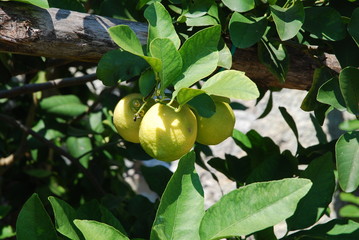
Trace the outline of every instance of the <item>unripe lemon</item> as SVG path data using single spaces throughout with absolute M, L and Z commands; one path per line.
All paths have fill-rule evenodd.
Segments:
M 146 153 L 156 159 L 168 162 L 173 161 L 178 159 L 191 150 L 195 141 L 197 133 L 197 124 L 195 115 L 187 106 L 183 106 L 179 112 L 176 112 L 173 108 L 161 103 L 157 103 L 148 110 L 143 118 L 140 126 L 139 135 L 140 143 Z
M 235 116 L 233 111 L 229 104 L 225 102 L 215 102 L 216 108 L 216 112 L 212 116 L 208 118 L 202 117 L 197 115 L 198 132 L 196 142 L 207 145 L 214 145 L 218 144 L 226 139 L 232 135 L 233 130 L 235 122 Z
M 114 110 L 113 122 L 117 131 L 124 140 L 135 143 L 139 143 L 139 129 L 142 118 L 135 119 L 135 115 L 143 103 L 142 99 L 142 95 L 138 93 L 133 93 L 124 97 L 119 101 Z

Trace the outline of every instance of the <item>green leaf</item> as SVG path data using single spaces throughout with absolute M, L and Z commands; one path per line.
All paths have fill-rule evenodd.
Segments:
M 222 0 L 222 1 L 227 7 L 233 11 L 240 12 L 246 12 L 253 9 L 255 6 L 255 1 L 253 0 L 240 0 L 242 1 L 234 0 Z
M 351 19 L 348 25 L 348 31 L 358 46 L 359 46 L 359 8 L 356 8 L 353 12 L 351 18 Z
M 214 17 L 207 15 L 205 15 L 200 17 L 194 18 L 189 18 L 189 16 L 186 20 L 186 25 L 189 26 L 210 26 L 217 25 L 218 23 L 218 22 Z
M 261 63 L 265 65 L 272 74 L 281 82 L 285 82 L 286 75 L 288 71 L 288 67 L 289 63 L 288 55 L 286 49 L 284 45 L 278 42 L 271 42 L 262 38 L 262 40 L 258 45 L 258 56 Z
M 54 213 L 56 230 L 62 234 L 70 239 L 75 240 L 79 240 L 84 239 L 81 233 L 76 227 L 73 222 L 76 218 L 77 216 L 76 211 L 68 204 L 60 199 L 53 197 L 49 197 L 49 200 L 51 204 Z
M 219 50 L 219 59 L 217 65 L 226 69 L 230 69 L 232 66 L 232 55 L 230 50 L 225 43 L 223 39 L 220 39 L 218 48 Z
M 320 144 L 324 144 L 328 143 L 327 137 L 324 131 L 319 123 L 318 119 L 313 116 L 313 114 L 310 114 L 310 118 L 312 122 L 316 132 L 316 136 Z
M 304 9 L 302 1 L 296 1 L 291 7 L 287 8 L 282 8 L 276 5 L 271 5 L 270 8 L 273 19 L 279 36 L 282 41 L 285 41 L 290 39 L 297 35 L 303 24 L 304 20 Z
M 342 135 L 338 140 L 335 147 L 336 151 L 336 156 L 338 175 L 339 184 L 343 191 L 347 192 L 351 192 L 355 190 L 359 185 L 359 174 L 358 176 L 359 168 L 359 132 L 355 131 L 356 132 L 349 132 Z
M 237 99 L 247 100 L 251 100 L 255 99 L 259 97 L 259 92 L 257 87 L 255 83 L 251 80 L 242 72 L 234 70 L 226 70 L 216 74 L 206 81 L 203 85 L 201 89 L 208 94 L 220 96 Z
M 359 117 L 359 69 L 352 67 L 347 67 L 340 72 L 339 77 L 339 81 L 340 89 L 344 99 L 348 111 Z
M 142 47 L 140 40 L 137 37 L 135 33 L 129 26 L 125 25 L 120 25 L 116 26 L 113 26 L 108 29 L 110 36 L 114 42 L 124 50 L 133 54 L 139 56 L 145 60 L 154 70 L 154 71 L 158 72 L 162 69 L 162 64 L 160 60 L 156 58 L 147 56 L 145 56 Z
M 159 165 L 151 167 L 149 167 L 142 165 L 141 168 L 141 172 L 143 175 L 145 179 L 147 184 L 148 184 L 150 189 L 158 194 L 159 197 L 161 197 L 164 191 L 166 186 L 172 175 L 172 173 L 167 167 Z
M 295 212 L 291 217 L 287 219 L 287 224 L 289 232 L 290 231 L 307 228 L 317 222 L 323 215 L 332 199 L 336 184 L 335 180 L 333 158 L 330 152 L 322 156 L 311 161 L 307 168 L 300 174 L 299 178 L 306 178 L 312 181 L 313 185 L 307 194 L 299 202 L 297 208 Z
M 220 25 L 216 25 L 199 31 L 185 41 L 185 42 L 179 51 L 181 55 L 183 62 L 182 74 L 177 80 L 175 85 L 175 89 L 178 90 L 184 87 L 189 87 L 193 84 L 211 74 L 216 68 L 218 63 L 219 57 L 218 49 L 217 48 L 220 37 L 221 29 Z
M 341 15 L 334 8 L 328 7 L 310 7 L 305 9 L 305 20 L 302 28 L 311 33 L 316 37 L 320 39 L 332 41 L 336 41 L 344 39 L 346 35 L 346 29 L 345 25 L 342 20 Z
M 16 223 L 16 236 L 17 240 L 52 240 L 57 239 L 56 231 L 53 225 L 49 216 L 46 211 L 37 194 L 33 194 L 25 203 L 22 208 L 18 216 Z
M 355 119 L 356 120 L 349 120 L 342 122 L 339 126 L 340 129 L 344 131 L 354 131 L 359 129 L 359 120 Z
M 335 55 L 339 62 L 342 69 L 343 69 L 348 66 L 359 67 L 359 48 L 353 39 L 349 36 L 346 37 L 346 38 L 340 41 L 333 42 L 333 48 Z
M 74 223 L 80 230 L 83 234 L 86 240 L 111 239 L 116 240 L 129 240 L 129 238 L 113 227 L 106 224 L 102 223 L 92 220 L 74 220 Z
M 148 69 L 142 73 L 139 79 L 139 88 L 140 92 L 143 96 L 147 96 L 155 89 L 156 83 L 155 75 L 152 69 Z
M 295 122 L 293 118 L 287 111 L 285 107 L 279 107 L 280 112 L 283 117 L 288 125 L 290 127 L 294 134 L 297 140 L 298 142 L 299 140 L 299 136 L 297 127 Z
M 359 218 L 359 207 L 355 206 L 356 205 L 352 205 L 348 204 L 350 205 L 346 205 L 341 208 L 340 208 L 339 212 L 339 216 L 345 218 Z
M 234 45 L 239 48 L 245 48 L 249 47 L 253 45 L 259 41 L 263 35 L 266 29 L 267 25 L 267 20 L 265 17 L 257 18 L 249 18 L 239 13 L 234 12 L 230 20 L 229 25 L 229 31 L 231 39 Z
M 90 156 L 89 152 L 90 153 L 92 149 L 92 145 L 91 141 L 89 137 L 75 137 L 71 136 L 67 138 L 66 143 L 67 148 L 69 152 L 73 157 L 77 158 L 81 157 L 79 160 L 82 165 L 86 168 L 88 168 L 89 164 Z
M 209 94 L 204 93 L 199 95 L 198 95 L 191 99 L 188 103 L 192 109 L 194 109 L 197 114 L 203 117 L 209 118 L 210 117 L 215 113 L 215 104 L 213 98 L 208 95 Z
M 80 2 L 77 0 L 48 0 L 48 5 L 49 3 L 50 8 L 56 8 L 70 10 L 84 13 L 86 12 L 84 7 L 81 2 Z
M 322 103 L 328 104 L 341 111 L 347 110 L 346 109 L 346 105 L 342 94 L 340 90 L 339 82 L 338 78 L 332 78 L 326 82 L 320 87 L 318 91 L 317 100 Z
M 173 25 L 172 24 L 172 20 L 170 15 L 162 4 L 157 1 L 146 8 L 144 15 L 147 20 L 149 24 L 148 35 L 148 46 L 150 46 L 152 41 L 157 38 L 166 38 L 170 39 L 173 43 L 176 49 L 179 49 L 180 45 L 180 40 L 177 34 Z
M 176 96 L 176 99 L 179 105 L 182 106 L 192 99 L 197 96 L 205 93 L 205 91 L 199 89 L 189 88 L 181 88 L 181 90 L 179 90 Z
M 77 116 L 87 111 L 88 107 L 86 105 L 82 104 L 80 100 L 77 96 L 73 95 L 60 95 L 56 96 L 52 96 L 44 99 L 40 102 L 40 105 L 41 109 L 50 114 L 60 115 L 65 116 L 72 117 Z
M 49 4 L 47 0 L 11 0 L 14 1 L 21 2 L 30 4 L 43 8 L 49 8 Z
M 357 240 L 359 237 L 359 224 L 353 221 L 349 221 L 345 219 L 335 219 L 326 223 L 317 225 L 311 229 L 298 232 L 288 236 L 281 240 L 296 240 L 294 239 L 307 240 L 321 239 L 330 240 Z
M 178 167 L 169 182 L 162 196 L 161 200 L 151 232 L 151 240 L 161 240 L 165 239 L 188 240 L 199 240 L 199 232 L 198 234 L 199 225 L 204 213 L 204 209 L 203 190 L 200 182 L 199 177 L 195 171 L 194 163 L 195 161 L 195 153 L 192 151 L 180 159 Z
M 248 235 L 255 232 L 272 226 L 284 220 L 293 214 L 299 201 L 309 190 L 312 184 L 308 179 L 284 179 L 278 181 L 254 183 L 235 190 L 222 197 L 218 202 L 208 209 L 203 217 L 200 228 L 200 232 L 201 240 L 212 240 L 236 236 Z
M 267 105 L 266 106 L 266 107 L 263 112 L 257 119 L 259 119 L 263 118 L 269 114 L 272 109 L 273 105 L 273 95 L 271 90 L 270 93 Z
M 160 59 L 162 63 L 162 67 L 160 73 L 159 71 L 159 75 L 161 82 L 161 91 L 164 92 L 165 88 L 172 84 L 181 73 L 182 67 L 182 59 L 180 53 L 179 53 L 171 40 L 167 38 L 156 38 L 151 42 L 150 47 L 150 52 L 153 57 Z
M 116 85 L 120 81 L 125 81 L 130 79 L 133 77 L 140 75 L 143 70 L 148 66 L 147 62 L 140 57 L 125 51 L 119 50 L 112 50 L 104 54 L 98 64 L 97 68 L 96 73 L 98 77 L 103 83 L 103 84 L 107 86 L 111 86 Z
M 134 31 L 127 25 L 117 25 L 119 26 L 114 26 L 109 28 L 108 31 L 110 35 L 110 36 L 115 43 L 124 50 L 133 54 L 140 56 L 144 56 L 144 51 L 143 53 L 142 45 L 139 39 L 136 35 Z

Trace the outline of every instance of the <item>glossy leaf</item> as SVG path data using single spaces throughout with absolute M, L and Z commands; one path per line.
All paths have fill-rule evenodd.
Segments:
M 249 47 L 253 45 L 259 41 L 263 35 L 266 29 L 267 24 L 267 20 L 265 17 L 259 18 L 249 18 L 239 13 L 235 12 L 232 16 L 229 23 L 229 31 L 231 39 L 234 45 L 240 48 L 245 48 Z
M 160 59 L 162 63 L 162 67 L 159 73 L 159 75 L 161 86 L 162 93 L 171 83 L 175 81 L 177 77 L 181 74 L 182 66 L 182 59 L 180 53 L 176 49 L 176 48 L 171 40 L 167 38 L 156 38 L 151 42 L 150 47 L 150 52 L 153 57 Z
M 119 50 L 113 50 L 104 54 L 98 64 L 97 68 L 96 73 L 98 77 L 103 83 L 103 84 L 108 86 L 112 86 L 116 84 L 120 81 L 125 81 L 130 79 L 141 74 L 141 72 L 149 65 L 141 57 L 137 56 L 125 51 Z
M 303 5 L 301 1 L 296 1 L 291 7 L 287 8 L 283 8 L 276 5 L 271 5 L 270 8 L 273 19 L 279 36 L 282 41 L 285 41 L 290 39 L 297 35 L 303 24 L 304 20 L 304 9 Z
M 80 100 L 77 96 L 73 95 L 56 95 L 43 99 L 40 103 L 40 105 L 41 109 L 50 114 L 52 114 L 71 117 L 77 116 L 85 112 L 88 108 L 86 105 L 82 104 Z
M 348 31 L 358 46 L 359 46 L 359 8 L 356 8 L 353 12 L 349 23 L 348 26 Z
M 332 41 L 336 41 L 344 39 L 346 35 L 346 28 L 341 18 L 341 16 L 334 8 L 328 7 L 311 7 L 305 9 L 305 20 L 303 26 L 303 28 L 311 33 L 316 37 L 320 39 Z
M 257 87 L 255 83 L 251 80 L 242 72 L 234 70 L 226 70 L 216 74 L 206 81 L 202 86 L 202 90 L 209 94 L 231 98 L 246 100 L 251 100 L 255 99 L 259 97 L 259 92 Z
M 11 0 L 14 1 L 21 2 L 30 4 L 43 8 L 49 8 L 49 4 L 47 0 Z
M 301 173 L 299 177 L 304 178 L 310 179 L 313 185 L 307 194 L 299 202 L 296 210 L 294 214 L 287 221 L 288 230 L 290 231 L 307 228 L 317 222 L 321 218 L 328 206 L 332 199 L 336 184 L 335 180 L 333 158 L 331 152 L 324 155 L 311 161 L 307 168 Z
M 111 239 L 118 240 L 129 240 L 129 238 L 113 227 L 103 223 L 92 220 L 74 220 L 74 225 L 75 223 L 76 227 L 80 229 L 86 240 Z
M 184 87 L 189 87 L 193 84 L 209 75 L 216 69 L 219 58 L 218 50 L 217 48 L 220 37 L 221 28 L 220 25 L 215 25 L 217 26 L 210 27 L 197 32 L 187 40 L 179 50 L 183 61 L 183 66 L 182 70 L 183 74 L 177 80 L 175 85 L 175 89 L 178 90 Z
M 167 38 L 171 40 L 176 49 L 179 49 L 180 45 L 180 40 L 173 26 L 171 17 L 163 5 L 159 2 L 155 2 L 146 8 L 144 15 L 147 20 L 149 24 L 148 35 L 148 46 L 150 46 L 152 41 L 157 38 Z
M 274 225 L 282 221 L 290 216 L 294 213 L 298 202 L 309 190 L 312 184 L 308 179 L 284 179 L 277 181 L 256 183 L 245 186 L 235 190 L 223 196 L 220 200 L 207 210 L 201 223 L 200 230 L 201 240 L 212 240 L 237 236 L 247 235 Z
M 204 15 L 204 16 L 193 18 L 187 18 L 186 21 L 186 25 L 189 26 L 210 26 L 217 25 L 218 23 L 218 21 L 213 17 L 208 15 Z
M 84 239 L 81 233 L 76 227 L 73 222 L 76 218 L 77 215 L 75 209 L 74 209 L 68 204 L 62 200 L 54 197 L 49 197 L 49 200 L 51 204 L 54 213 L 56 230 L 62 234 L 70 239 L 75 240 L 80 240 Z
M 192 99 L 197 96 L 205 93 L 205 91 L 199 89 L 189 88 L 182 88 L 178 93 L 176 97 L 177 102 L 181 105 L 181 106 L 185 104 Z
M 347 107 L 347 110 L 357 116 L 359 116 L 359 69 L 352 67 L 347 67 L 341 71 L 339 77 L 339 81 L 340 89 Z
M 288 70 L 289 61 L 286 49 L 284 45 L 280 43 L 276 42 L 271 42 L 264 39 L 258 44 L 258 56 L 261 63 L 265 65 L 272 74 L 281 82 L 285 82 L 285 80 Z
M 161 61 L 157 58 L 146 56 L 144 54 L 140 40 L 137 37 L 135 33 L 129 26 L 125 25 L 116 25 L 118 26 L 110 27 L 108 31 L 112 40 L 119 46 L 124 50 L 135 55 L 139 56 L 145 60 L 154 70 L 154 71 L 158 72 L 162 69 L 162 65 Z
M 240 12 L 245 12 L 251 10 L 255 7 L 255 1 L 253 0 L 240 0 L 242 1 L 234 0 L 222 0 L 222 1 L 227 7 L 233 11 Z
M 195 153 L 192 151 L 180 159 L 178 167 L 169 182 L 162 196 L 161 200 L 151 232 L 151 240 L 169 239 L 188 240 L 199 240 L 199 232 L 198 234 L 199 225 L 204 213 L 204 209 L 203 190 L 198 176 L 194 169 Z
M 57 239 L 56 231 L 49 216 L 46 211 L 42 203 L 37 194 L 33 194 L 25 203 L 22 208 L 18 216 L 16 223 L 16 240 L 52 240 Z
M 355 131 L 356 132 L 349 132 L 342 135 L 338 140 L 335 147 L 336 151 L 336 156 L 338 175 L 339 184 L 343 191 L 347 192 L 351 192 L 355 190 L 359 185 L 359 174 L 358 176 L 359 168 L 359 132 Z
M 332 106 L 341 111 L 346 110 L 346 105 L 341 92 L 338 78 L 332 78 L 326 82 L 320 87 L 318 91 L 317 100 L 322 103 L 328 104 Z

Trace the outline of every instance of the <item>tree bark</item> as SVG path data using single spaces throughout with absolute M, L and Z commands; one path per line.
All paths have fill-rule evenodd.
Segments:
M 125 24 L 131 27 L 139 38 L 142 44 L 145 44 L 147 39 L 147 24 L 116 19 L 55 8 L 43 9 L 35 6 L 13 2 L 0 2 L 0 52 L 11 52 L 11 53 L 73 60 L 89 62 L 98 62 L 104 53 L 118 47 L 111 39 L 107 31 L 107 28 L 121 24 Z M 280 83 L 258 59 L 256 48 L 252 47 L 247 49 L 238 49 L 233 57 L 233 69 L 244 71 L 248 77 L 249 77 L 259 85 L 265 87 L 272 87 L 289 88 L 305 90 L 309 89 L 311 85 L 313 73 L 315 68 L 323 64 L 337 71 L 340 71 L 340 67 L 334 55 L 327 55 L 324 61 L 319 61 L 309 56 L 303 52 L 289 48 L 290 57 L 291 57 L 289 69 L 285 83 Z

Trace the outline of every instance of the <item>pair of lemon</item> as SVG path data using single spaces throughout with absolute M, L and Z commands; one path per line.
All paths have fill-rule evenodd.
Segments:
M 140 143 L 145 152 L 156 159 L 168 162 L 173 161 L 178 159 L 191 150 L 196 141 L 202 144 L 209 145 L 215 145 L 223 141 L 231 135 L 234 127 L 235 117 L 232 109 L 228 103 L 224 102 L 215 102 L 216 108 L 216 113 L 209 118 L 205 118 L 193 113 L 191 109 L 187 106 L 183 106 L 180 111 L 176 111 L 172 108 L 163 103 L 156 103 L 148 109 L 143 109 L 144 112 L 140 118 L 136 118 L 135 115 L 143 103 L 141 94 L 137 93 L 133 93 L 126 96 L 119 101 L 115 108 L 113 118 L 114 124 L 118 132 L 125 140 L 136 143 Z

